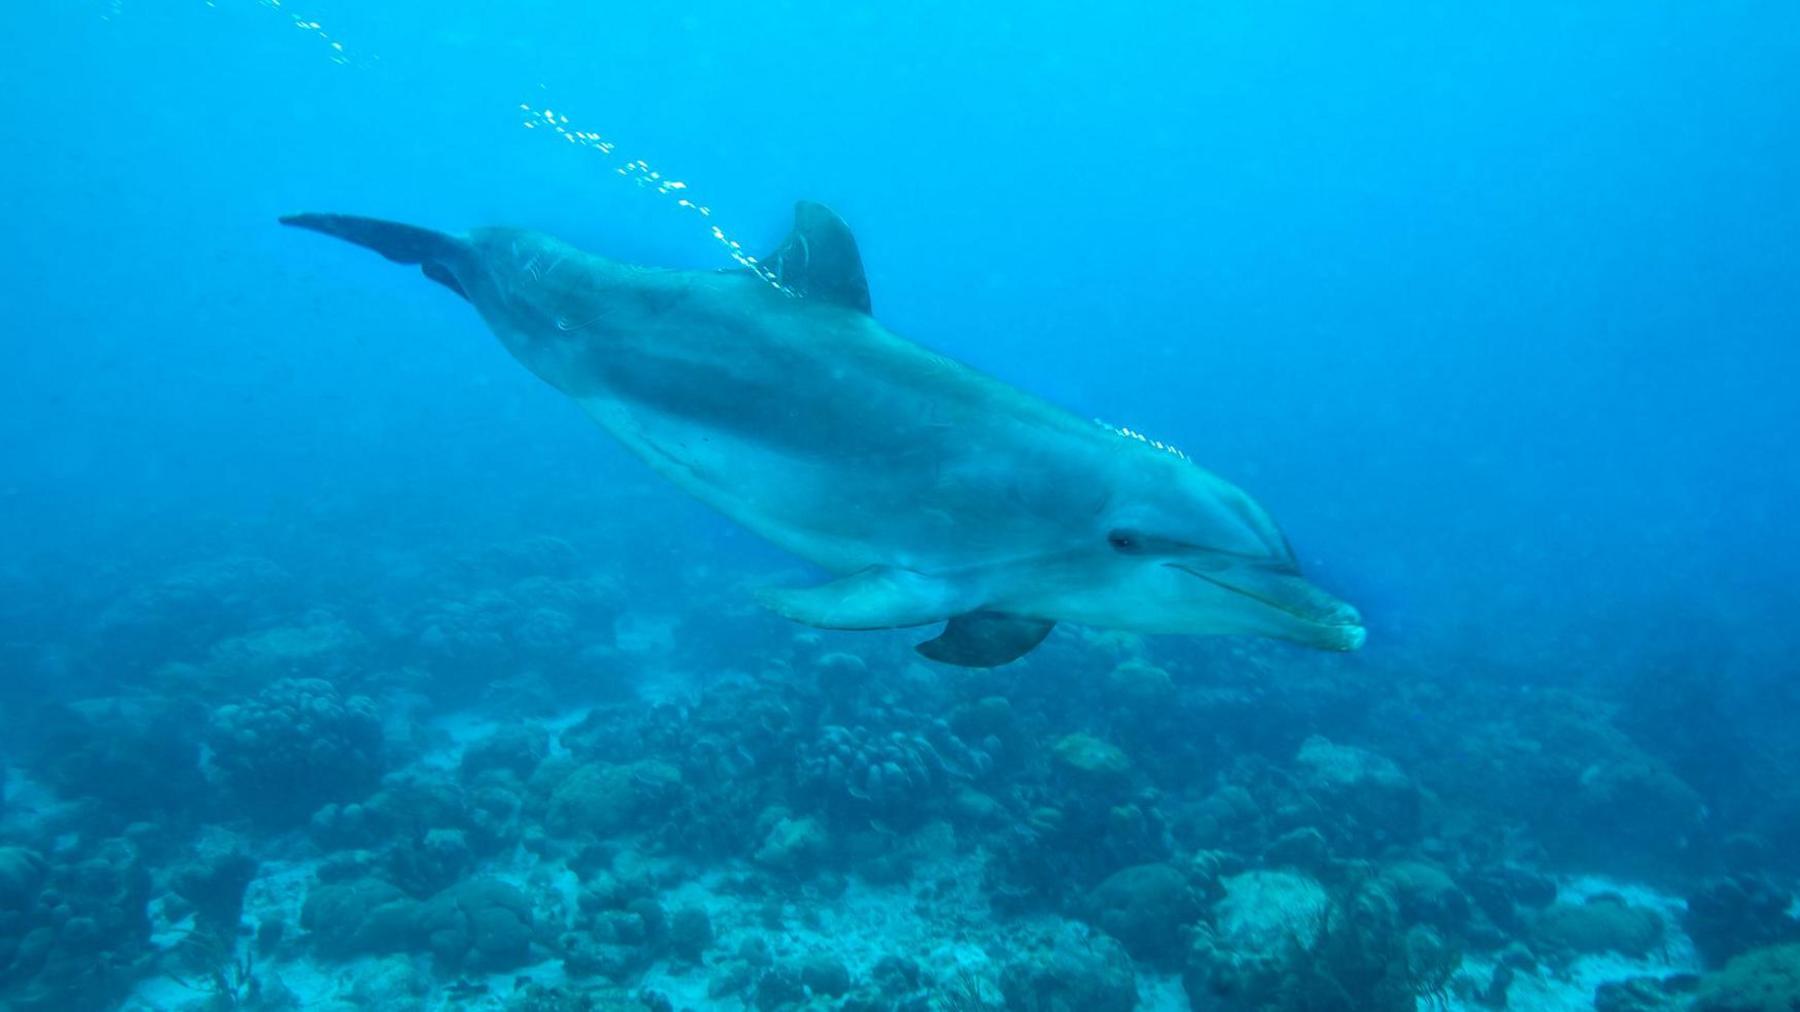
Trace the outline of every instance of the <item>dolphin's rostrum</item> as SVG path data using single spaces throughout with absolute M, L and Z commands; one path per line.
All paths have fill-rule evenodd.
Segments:
M 780 287 L 754 272 L 650 269 L 595 256 L 535 231 L 485 227 L 460 236 L 366 218 L 312 213 L 283 218 L 282 223 L 334 235 L 421 270 L 471 303 L 520 363 L 562 392 L 657 471 L 758 534 L 836 575 L 836 580 L 812 588 L 767 591 L 764 603 L 793 620 L 824 628 L 867 630 L 948 622 L 940 635 L 917 646 L 927 658 L 971 667 L 1004 664 L 1032 650 L 1059 620 L 1148 633 L 1248 633 L 1341 650 L 1357 649 L 1366 635 L 1357 611 L 1302 579 L 1287 540 L 1261 507 L 1242 491 L 1171 451 L 1084 419 L 896 335 L 874 320 L 857 244 L 840 218 L 818 203 L 801 202 L 792 233 L 761 264 Z

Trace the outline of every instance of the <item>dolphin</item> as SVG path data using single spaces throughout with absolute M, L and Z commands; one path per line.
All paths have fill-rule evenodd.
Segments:
M 895 334 L 874 319 L 860 253 L 846 223 L 822 204 L 799 202 L 792 231 L 769 255 L 739 271 L 647 268 L 591 254 L 543 233 L 511 228 L 480 228 L 458 235 L 364 217 L 319 213 L 282 217 L 280 223 L 337 237 L 411 266 L 469 302 L 518 361 L 581 408 L 651 468 L 762 537 L 834 575 L 820 586 L 762 591 L 763 603 L 791 620 L 826 629 L 865 630 L 947 624 L 915 649 L 935 661 L 979 668 L 1009 663 L 1035 648 L 1058 621 L 1148 634 L 1258 634 L 1331 650 L 1355 650 L 1366 636 L 1357 610 L 1303 579 L 1288 541 L 1263 508 L 1241 490 L 1158 443 L 1081 417 Z

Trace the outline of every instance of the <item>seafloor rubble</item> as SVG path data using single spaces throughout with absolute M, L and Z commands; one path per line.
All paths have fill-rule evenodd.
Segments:
M 632 1009 L 1392 1010 L 1417 1008 L 1800 1009 L 1800 797 L 1793 754 L 1765 744 L 1731 753 L 1685 681 L 1664 679 L 1655 693 L 1576 683 L 1535 689 L 1411 668 L 1404 658 L 1317 656 L 1258 642 L 1139 639 L 1062 631 L 1025 662 L 989 672 L 929 667 L 895 637 L 819 635 L 749 611 L 737 590 L 700 577 L 657 598 L 632 593 L 566 543 L 539 538 L 441 562 L 393 559 L 359 589 L 314 586 L 264 559 L 229 557 L 145 578 L 82 622 L 8 655 L 50 690 L 7 700 L 4 809 L 0 809 L 0 1006 L 9 1009 Z

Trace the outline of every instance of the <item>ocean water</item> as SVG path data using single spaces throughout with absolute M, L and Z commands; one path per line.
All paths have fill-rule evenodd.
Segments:
M 18 0 L 0 67 L 0 343 L 0 1009 L 824 1009 L 871 1010 L 1778 1009 L 1800 1005 L 1800 466 L 1800 343 L 1800 9 L 1791 5 L 1063 4 L 434 4 L 337 0 Z M 786 297 L 736 270 L 784 240 L 798 199 L 824 203 L 849 225 L 880 326 L 1067 410 L 1175 447 L 1267 508 L 1311 583 L 1359 609 L 1368 641 L 1352 653 L 1245 635 L 1171 635 L 1124 628 L 1163 601 L 1118 573 L 1172 575 L 1200 537 L 1245 530 L 1174 511 L 1147 528 L 1099 524 L 1072 594 L 1121 621 L 1060 621 L 1038 648 L 994 668 L 938 664 L 912 649 L 937 629 L 819 630 L 763 607 L 766 589 L 819 586 L 832 576 L 683 492 L 520 363 L 457 294 L 365 251 L 276 224 L 295 212 L 361 214 L 453 233 L 491 224 L 536 229 L 599 255 L 736 288 L 717 342 L 627 409 L 697 420 L 677 454 L 815 509 L 937 531 L 931 553 L 1044 552 L 1008 532 L 1107 489 L 1040 479 L 1079 447 L 1116 439 L 1127 475 L 1167 474 L 1172 457 L 1097 427 L 1052 440 L 1022 399 L 985 412 L 965 445 L 917 411 L 768 362 L 757 320 L 864 321 L 783 274 Z M 957 509 L 895 493 L 919 467 L 1006 476 Z M 595 313 L 538 332 L 693 323 L 662 304 L 585 301 Z M 881 448 L 795 484 L 820 431 L 861 433 Z M 981 433 L 1019 419 L 1043 452 L 985 453 Z M 848 346 L 795 327 L 793 362 L 829 365 Z M 1052 577 L 1032 569 L 1013 583 L 1017 610 Z M 764 379 L 786 416 L 740 398 Z

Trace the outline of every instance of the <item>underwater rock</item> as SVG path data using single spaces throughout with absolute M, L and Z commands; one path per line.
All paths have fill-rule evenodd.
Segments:
M 1296 945 L 1303 949 L 1308 948 L 1320 929 L 1323 918 L 1330 905 L 1329 896 L 1320 884 L 1308 876 L 1282 871 L 1252 870 L 1222 879 L 1224 894 L 1214 905 L 1212 921 L 1215 939 L 1230 949 L 1253 952 L 1278 950 Z
M 927 802 L 946 790 L 952 780 L 969 780 L 986 774 L 994 765 L 989 755 L 964 743 L 944 722 L 905 721 L 916 728 L 910 731 L 894 730 L 882 735 L 864 727 L 824 726 L 818 739 L 803 752 L 798 768 L 802 787 L 827 799 L 833 811 L 865 819 L 872 814 L 889 822 L 910 823 L 925 817 Z
M 1253 853 L 1262 847 L 1267 838 L 1264 813 L 1253 795 L 1241 785 L 1227 784 L 1213 791 L 1184 814 L 1184 820 L 1191 825 L 1190 833 L 1207 847 Z
M 450 887 L 427 903 L 419 915 L 419 928 L 443 967 L 483 972 L 507 970 L 529 962 L 534 930 L 532 901 L 514 885 L 496 880 L 469 880 Z
M 1181 872 L 1166 863 L 1150 863 L 1122 869 L 1106 878 L 1089 894 L 1087 905 L 1097 926 L 1121 941 L 1135 958 L 1166 965 L 1178 962 L 1185 947 L 1183 935 L 1199 911 L 1199 900 Z
M 439 602 L 415 621 L 419 630 L 417 644 L 423 657 L 420 662 L 432 670 L 453 677 L 477 678 L 486 672 L 515 668 L 512 646 L 506 632 L 513 618 L 512 604 L 503 594 L 489 591 L 464 600 Z
M 1800 921 L 1793 916 L 1797 901 L 1795 896 L 1761 877 L 1740 875 L 1706 881 L 1689 897 L 1682 925 L 1709 966 L 1721 966 L 1733 956 L 1751 949 L 1800 940 Z
M 780 870 L 796 870 L 816 863 L 829 850 L 829 836 L 823 823 L 815 817 L 782 817 L 772 826 L 762 844 L 755 853 L 754 858 L 757 863 Z
M 1479 868 L 1466 879 L 1466 886 L 1470 895 L 1495 926 L 1512 937 L 1522 935 L 1528 932 L 1528 919 L 1532 911 L 1540 910 L 1555 901 L 1557 890 L 1555 882 L 1547 876 L 1533 870 L 1514 864 L 1498 864 Z
M 151 669 L 167 660 L 193 659 L 222 638 L 267 624 L 294 603 L 293 582 L 288 573 L 270 561 L 252 557 L 231 557 L 185 566 L 154 582 L 138 586 L 100 613 L 92 633 L 95 664 L 125 672 Z
M 48 865 L 44 858 L 34 850 L 16 846 L 0 847 L 0 912 L 12 913 L 23 911 L 35 898 L 35 894 L 48 873 Z
M 714 937 L 711 919 L 704 908 L 697 906 L 684 906 L 677 909 L 669 916 L 667 934 L 670 949 L 678 958 L 692 962 L 699 962 L 705 952 L 712 944 Z
M 815 951 L 804 957 L 799 963 L 798 974 L 801 984 L 814 994 L 834 998 L 844 996 L 851 988 L 850 972 L 841 959 L 822 951 Z
M 245 892 L 257 873 L 258 864 L 245 850 L 242 839 L 235 834 L 209 826 L 190 848 L 190 857 L 173 872 L 170 879 L 173 890 L 195 909 L 197 928 L 215 933 L 218 938 L 235 938 L 242 909 Z
M 458 775 L 466 784 L 493 773 L 503 773 L 522 783 L 527 782 L 547 755 L 549 748 L 549 733 L 543 727 L 529 724 L 508 724 L 472 744 L 465 750 L 458 767 Z
M 13 887 L 36 883 L 32 892 L 0 906 L 0 1005 L 19 1012 L 112 1007 L 150 957 L 151 926 L 146 911 L 151 885 L 135 846 L 122 839 L 111 839 L 46 859 L 14 847 L 2 851 Z
M 1699 982 L 1699 978 L 1690 974 L 1678 974 L 1667 977 L 1635 977 L 1622 981 L 1610 981 L 1599 985 L 1594 996 L 1594 1012 L 1686 1012 L 1691 1003 L 1691 997 Z
M 661 906 L 645 893 L 653 886 L 645 881 L 641 887 L 616 879 L 610 874 L 602 874 L 592 883 L 597 889 L 584 888 L 580 898 L 581 916 L 561 940 L 561 956 L 566 971 L 574 976 L 601 977 L 621 985 L 633 981 L 667 949 L 679 946 L 679 952 L 703 951 L 710 942 L 710 921 L 702 925 L 685 915 L 672 925 Z M 707 933 L 703 942 L 700 932 L 703 926 Z
M 1611 895 L 1597 895 L 1580 904 L 1557 901 L 1538 915 L 1532 932 L 1539 949 L 1570 955 L 1594 955 L 1611 952 L 1640 959 L 1663 945 L 1665 929 L 1663 920 L 1654 910 L 1631 905 L 1621 898 Z
M 1158 793 L 1151 787 L 1128 793 L 1124 780 L 1111 780 L 1103 788 L 1084 777 L 1055 777 L 1038 796 L 1057 804 L 1033 807 L 1021 818 L 1010 818 L 1000 834 L 990 837 L 991 856 L 984 869 L 991 900 L 999 909 L 1020 910 L 1036 907 L 1052 910 L 1067 910 L 1068 891 L 1093 884 L 1119 868 L 1168 861 L 1171 835 L 1162 815 Z
M 1115 782 L 1128 775 L 1132 767 L 1129 757 L 1118 747 L 1087 734 L 1078 732 L 1066 735 L 1057 741 L 1052 750 L 1053 756 L 1062 768 L 1082 778 L 1097 782 Z
M 329 682 L 310 679 L 285 679 L 272 684 L 246 703 L 221 707 L 213 713 L 208 738 L 213 768 L 224 790 L 241 811 L 268 825 L 300 826 L 324 803 L 361 797 L 378 783 L 384 763 L 382 726 L 372 701 L 360 695 L 343 699 Z
M 749 989 L 754 979 L 754 974 L 750 965 L 742 960 L 729 959 L 715 965 L 707 983 L 707 997 L 716 1000 L 742 994 Z
M 571 932 L 562 936 L 560 943 L 562 964 L 565 973 L 574 978 L 599 978 L 616 983 L 625 983 L 635 978 L 649 959 L 648 954 L 638 946 L 607 940 L 608 932 Z
M 308 892 L 301 910 L 301 922 L 319 953 L 332 958 L 346 958 L 363 955 L 407 952 L 414 949 L 421 937 L 419 920 L 424 906 L 392 884 L 376 878 L 360 878 L 352 881 L 314 885 Z
M 550 795 L 545 822 L 552 831 L 562 834 L 590 833 L 605 836 L 641 825 L 643 818 L 671 807 L 683 789 L 680 769 L 656 760 L 645 760 L 628 764 L 593 762 L 578 767 L 563 780 Z
M 752 1000 L 753 1007 L 760 1012 L 775 1012 L 782 1009 L 799 1008 L 807 999 L 806 990 L 794 968 L 783 965 L 771 968 L 757 979 Z
M 424 958 L 411 955 L 394 954 L 370 961 L 354 970 L 349 983 L 349 1005 L 351 1009 L 396 1009 L 411 1012 L 425 1008 L 425 999 L 435 986 Z
M 1449 986 L 1462 961 L 1461 953 L 1430 925 L 1408 923 L 1390 889 L 1378 879 L 1365 881 L 1318 908 L 1318 894 L 1303 886 L 1291 911 L 1298 913 L 1283 931 L 1263 928 L 1237 937 L 1274 940 L 1274 949 L 1237 948 L 1231 961 L 1220 962 L 1216 941 L 1209 951 L 1207 935 L 1199 931 L 1183 983 L 1198 1006 L 1203 994 L 1210 993 L 1223 1009 L 1355 1009 L 1359 1012 L 1415 1012 L 1420 1007 L 1445 1007 Z M 1504 996 L 1505 973 L 1493 994 Z M 1255 889 L 1244 898 L 1253 900 L 1261 891 Z
M 854 700 L 868 682 L 870 674 L 867 662 L 858 655 L 842 652 L 828 652 L 816 657 L 811 666 L 816 677 L 819 690 L 824 697 L 846 704 Z
M 966 740 L 977 741 L 992 738 L 997 741 L 1010 741 L 1019 734 L 1015 711 L 1010 700 L 1002 695 L 986 695 L 957 706 L 950 714 L 949 723 L 956 733 Z
M 368 650 L 366 640 L 346 623 L 328 615 L 308 615 L 305 624 L 274 626 L 222 640 L 211 647 L 205 666 L 196 673 L 200 687 L 210 693 L 252 691 L 280 678 L 333 680 L 363 667 Z
M 130 822 L 142 820 L 173 821 L 201 806 L 211 794 L 200 767 L 200 743 L 193 729 L 206 721 L 205 710 L 188 701 L 149 694 L 94 698 L 49 708 L 34 719 L 28 764 L 36 776 L 67 797 L 97 801 L 90 816 L 109 831 L 121 830 Z
M 1130 1012 L 1137 1007 L 1136 974 L 1127 952 L 1119 942 L 1103 934 L 1089 932 L 1078 924 L 1064 923 L 1039 946 L 1008 962 L 1000 973 L 1000 987 L 1008 1012 L 1060 1012 L 1077 1009 L 1094 1012 Z
M 343 849 L 374 848 L 388 835 L 377 819 L 364 805 L 355 802 L 342 805 L 326 804 L 314 812 L 309 821 L 308 832 L 313 842 L 322 850 L 328 852 Z
M 1382 869 L 1373 886 L 1384 890 L 1394 899 L 1400 921 L 1406 925 L 1425 924 L 1447 933 L 1460 932 L 1471 915 L 1471 905 L 1454 881 L 1437 865 L 1422 861 L 1403 861 L 1387 864 Z
M 1706 974 L 1702 979 L 1693 1000 L 1692 1012 L 1792 1012 L 1800 1007 L 1800 944 L 1788 944 L 1757 949 L 1731 959 L 1724 969 Z
M 1174 699 L 1176 689 L 1168 671 L 1140 659 L 1128 659 L 1113 668 L 1107 677 L 1107 689 L 1112 696 L 1125 704 L 1140 708 L 1148 708 L 1164 706 Z
M 871 980 L 886 998 L 893 1000 L 915 992 L 920 986 L 922 974 L 918 963 L 907 957 L 889 953 L 876 962 L 871 972 Z
M 1285 832 L 1263 849 L 1262 860 L 1263 865 L 1277 868 L 1284 867 L 1316 875 L 1326 870 L 1330 862 L 1330 847 L 1324 836 L 1315 827 L 1307 826 Z
M 1010 818 L 1010 814 L 1004 806 L 992 796 L 984 792 L 965 787 L 957 790 L 953 793 L 949 810 L 956 820 L 966 826 L 983 827 L 999 826 Z
M 516 540 L 483 546 L 479 558 L 480 565 L 496 576 L 518 578 L 541 577 L 567 579 L 580 575 L 582 554 L 566 540 L 551 535 L 533 535 Z
M 1182 976 L 1183 988 L 1196 1008 L 1257 1009 L 1265 1007 L 1321 939 L 1332 906 L 1324 887 L 1308 876 L 1286 871 L 1253 870 L 1221 879 L 1224 895 L 1213 906 L 1210 921 L 1197 925 Z
M 1431 765 L 1427 779 L 1439 798 L 1480 799 L 1467 808 L 1497 831 L 1524 829 L 1555 863 L 1607 869 L 1610 874 L 1662 876 L 1692 873 L 1694 856 L 1688 842 L 1705 834 L 1702 799 L 1661 761 L 1650 755 L 1616 726 L 1613 706 L 1567 690 L 1543 690 L 1524 695 L 1476 695 L 1463 713 L 1440 715 L 1445 734 L 1455 736 L 1439 750 L 1446 757 Z
M 441 769 L 413 765 L 384 777 L 379 789 L 360 802 L 335 807 L 336 819 L 330 818 L 335 806 L 327 806 L 315 814 L 315 836 L 323 823 L 343 834 L 361 834 L 341 841 L 344 846 L 372 848 L 393 840 L 421 841 L 432 829 L 455 829 L 465 832 L 470 849 L 479 854 L 491 853 L 503 842 L 500 838 L 510 827 L 485 822 L 474 804 L 472 792 Z M 500 788 L 509 801 L 503 807 L 504 815 L 516 810 L 518 789 L 514 784 L 511 790 Z
M 459 829 L 436 828 L 426 831 L 421 838 L 397 844 L 386 853 L 386 873 L 393 882 L 412 895 L 424 897 L 432 895 L 456 882 L 474 867 L 475 859 L 465 832 Z
M 1368 850 L 1381 844 L 1414 839 L 1419 833 L 1422 811 L 1422 791 L 1390 759 L 1365 749 L 1335 744 L 1322 737 L 1314 735 L 1303 743 L 1294 761 L 1302 784 L 1329 814 L 1334 828 L 1339 828 L 1340 842 L 1353 842 Z
M 1580 817 L 1594 838 L 1620 837 L 1627 846 L 1637 846 L 1670 858 L 1685 846 L 1686 839 L 1698 830 L 1705 805 L 1699 795 L 1660 761 L 1635 750 L 1586 766 L 1580 773 L 1575 799 Z
M 535 574 L 497 585 L 487 582 L 456 596 L 431 601 L 406 620 L 407 627 L 417 630 L 418 665 L 432 670 L 434 677 L 427 688 L 437 693 L 463 692 L 492 683 L 495 672 L 539 671 L 554 685 L 580 678 L 586 691 L 594 691 L 593 671 L 606 663 L 602 652 L 592 648 L 593 641 L 606 637 L 623 609 L 625 597 L 615 580 L 597 577 L 557 578 Z

